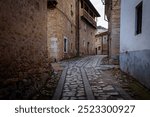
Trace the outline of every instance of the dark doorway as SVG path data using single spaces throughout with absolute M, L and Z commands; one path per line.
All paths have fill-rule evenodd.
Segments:
M 97 56 L 97 48 L 95 48 L 95 52 Z
M 90 44 L 91 43 L 87 42 L 87 54 L 89 54 L 89 46 Z

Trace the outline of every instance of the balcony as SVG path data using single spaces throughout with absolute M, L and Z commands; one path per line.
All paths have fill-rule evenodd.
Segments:
M 89 23 L 89 24 L 95 28 L 97 28 L 97 24 L 93 17 L 91 16 L 90 15 L 86 10 L 82 8 L 81 17 Z
M 55 8 L 58 2 L 56 1 L 58 0 L 49 0 L 47 1 L 48 3 L 47 4 L 48 8 L 53 9 Z

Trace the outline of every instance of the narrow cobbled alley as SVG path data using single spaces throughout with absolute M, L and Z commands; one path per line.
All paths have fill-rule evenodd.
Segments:
M 73 59 L 62 62 L 61 63 L 61 64 L 63 67 L 64 68 L 60 79 L 54 95 L 53 98 L 55 100 L 59 99 L 66 100 L 96 100 L 94 99 L 101 100 L 111 99 L 115 100 L 132 99 L 120 86 L 120 83 L 108 73 L 104 71 L 106 71 L 110 69 L 117 68 L 120 66 L 114 65 L 102 65 L 102 59 L 107 56 L 99 55 L 95 55 L 97 56 L 88 56 L 86 57 Z

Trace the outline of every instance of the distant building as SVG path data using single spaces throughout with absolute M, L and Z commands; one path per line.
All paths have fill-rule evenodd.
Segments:
M 100 15 L 96 9 L 95 8 L 90 1 L 91 0 L 79 0 L 79 20 L 78 18 L 79 22 L 79 30 L 78 28 L 79 34 L 79 53 L 81 56 L 84 55 L 95 54 L 95 41 L 94 43 L 95 36 L 97 25 L 96 18 L 99 17 L 100 17 Z
M 120 0 L 105 0 L 105 13 L 107 17 L 108 23 L 108 33 L 109 37 L 108 35 L 109 41 L 109 54 L 110 62 L 115 63 L 113 64 L 118 64 L 119 60 L 119 56 L 120 44 Z
M 100 55 L 108 55 L 108 46 L 109 48 L 108 41 L 108 32 L 106 31 L 107 32 L 103 32 L 95 35 L 95 54 Z
M 97 29 L 97 31 L 95 35 L 95 54 L 104 55 L 108 55 L 108 47 L 109 49 L 108 40 L 108 30 L 105 28 L 101 26 L 98 26 Z
M 108 31 L 108 29 L 106 29 L 106 28 L 101 26 L 97 26 L 97 29 L 96 34 L 102 33 Z
M 141 82 L 144 85 L 150 89 L 150 36 L 150 20 L 149 22 L 150 16 L 150 12 L 149 14 L 150 8 L 150 0 L 122 0 L 121 3 L 121 25 L 120 44 L 120 66 L 123 71 L 130 74 L 131 75 Z

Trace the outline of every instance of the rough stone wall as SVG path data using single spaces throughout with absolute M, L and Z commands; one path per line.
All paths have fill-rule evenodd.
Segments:
M 48 9 L 48 23 L 47 28 L 48 28 L 47 32 L 48 36 L 48 47 L 49 59 L 53 61 L 55 60 L 55 59 L 59 61 L 60 60 L 67 58 L 74 57 L 76 54 L 75 44 L 76 38 L 76 18 L 75 14 L 76 10 L 76 2 L 73 0 L 60 0 L 57 5 L 55 9 L 51 10 L 52 9 Z M 64 38 L 67 38 L 68 42 L 68 52 L 66 53 L 64 53 Z
M 27 77 L 29 74 L 33 74 L 42 73 L 46 71 L 47 71 L 47 37 L 46 28 L 47 18 L 46 20 L 47 14 L 46 15 L 47 9 L 47 0 L 1 0 L 0 3 L 0 76 L 1 80 L 5 80 L 11 78 L 18 78 L 18 79 Z
M 108 7 L 110 7 L 108 13 L 111 16 L 108 16 L 109 20 L 108 28 L 109 34 L 109 55 L 111 60 L 116 63 L 116 62 L 118 63 L 119 62 L 119 58 L 120 44 L 120 0 L 112 0 L 112 5 Z
M 80 32 L 80 36 L 79 34 L 80 38 L 79 43 L 80 43 L 79 47 L 81 57 L 83 55 L 95 54 L 95 37 L 96 29 L 94 28 L 81 18 L 82 10 L 81 5 L 81 1 L 80 3 L 80 8 L 79 6 L 80 10 L 79 24 L 80 28 L 79 26 Z M 89 47 L 88 45 L 89 42 Z

